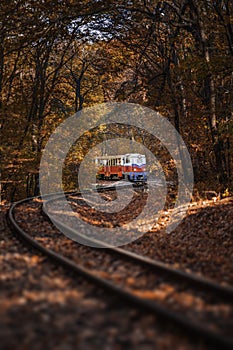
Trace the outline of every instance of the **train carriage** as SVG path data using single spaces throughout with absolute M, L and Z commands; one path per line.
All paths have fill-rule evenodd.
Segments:
M 133 182 L 147 182 L 146 162 L 146 158 L 144 154 L 129 153 L 129 154 L 109 156 L 96 157 L 95 161 L 97 168 L 97 178 L 102 179 L 126 179 Z

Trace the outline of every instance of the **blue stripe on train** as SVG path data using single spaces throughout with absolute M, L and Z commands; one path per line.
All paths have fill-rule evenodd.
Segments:
M 147 181 L 147 172 L 130 172 L 129 175 L 131 181 Z
M 130 165 L 133 167 L 140 167 L 138 168 L 144 167 L 147 165 L 145 164 L 140 164 L 142 165 L 135 164 Z

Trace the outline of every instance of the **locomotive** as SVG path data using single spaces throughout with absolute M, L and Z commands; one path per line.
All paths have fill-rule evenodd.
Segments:
M 97 167 L 97 173 L 96 177 L 99 179 L 125 179 L 137 183 L 145 183 L 147 180 L 146 163 L 146 159 L 145 155 L 141 154 L 132 153 L 132 154 L 105 156 L 95 157 L 95 163 Z

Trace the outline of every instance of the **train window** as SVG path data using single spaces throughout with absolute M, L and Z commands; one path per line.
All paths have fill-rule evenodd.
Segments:
M 137 160 L 138 164 L 141 164 L 142 162 L 142 158 L 140 157 L 139 156 Z
M 130 161 L 129 157 L 126 157 L 125 162 L 127 164 L 131 163 L 130 162 Z

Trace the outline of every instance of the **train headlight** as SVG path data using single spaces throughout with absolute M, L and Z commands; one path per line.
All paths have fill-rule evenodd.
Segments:
M 135 168 L 132 170 L 137 171 L 137 169 Z

